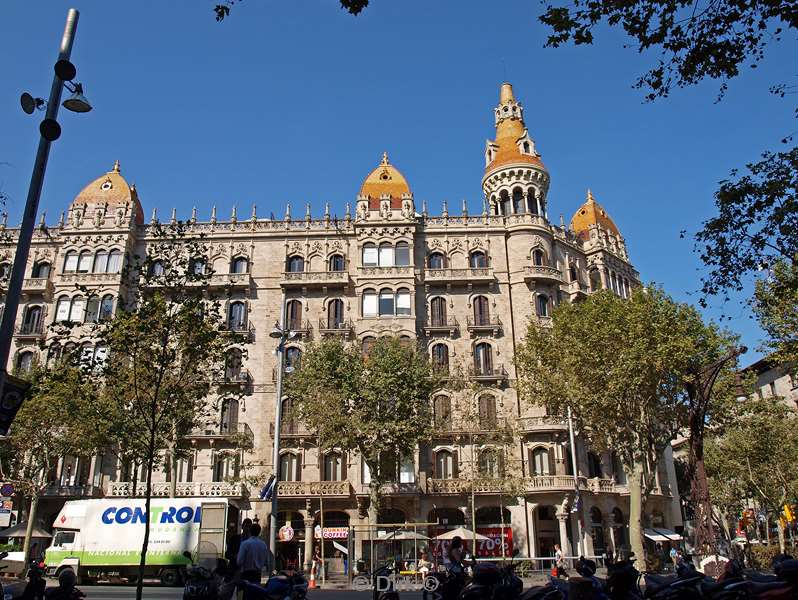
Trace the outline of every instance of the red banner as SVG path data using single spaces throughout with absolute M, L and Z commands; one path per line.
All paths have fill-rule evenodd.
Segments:
M 503 529 L 503 537 L 501 527 L 476 528 L 478 533 L 488 538 L 483 540 L 476 540 L 476 556 L 479 558 L 500 558 L 503 556 L 509 559 L 512 555 L 513 549 L 512 530 L 509 525 Z M 436 540 L 432 539 L 430 542 L 430 548 L 434 557 L 440 560 L 445 556 L 451 540 Z M 469 537 L 469 539 L 463 539 L 464 547 L 470 552 L 472 541 Z M 436 530 L 435 535 L 443 534 L 446 530 Z M 502 542 L 505 547 L 502 549 Z

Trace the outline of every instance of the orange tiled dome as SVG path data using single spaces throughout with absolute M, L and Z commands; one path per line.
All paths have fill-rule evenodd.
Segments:
M 99 177 L 83 188 L 73 201 L 73 206 L 82 204 L 86 205 L 107 203 L 108 207 L 132 205 L 136 209 L 136 224 L 143 224 L 143 211 L 135 187 L 130 186 L 121 175 L 119 161 L 116 161 L 111 171 Z
M 387 152 L 384 152 L 381 162 L 365 179 L 360 189 L 359 195 L 368 197 L 370 208 L 379 208 L 379 200 L 382 195 L 390 195 L 392 208 L 401 208 L 401 201 L 402 195 L 411 193 L 409 185 L 401 172 L 389 162 Z
M 527 131 L 522 115 L 520 104 L 515 100 L 511 83 L 503 83 L 501 87 L 499 106 L 497 110 L 496 138 L 493 144 L 495 153 L 491 161 L 487 164 L 485 172 L 489 173 L 499 167 L 514 164 L 529 164 L 545 169 L 539 155 L 535 153 L 523 153 L 519 147 L 519 142 L 527 136 Z
M 571 228 L 581 239 L 587 239 L 589 232 L 590 226 L 596 224 L 606 230 L 621 238 L 618 228 L 600 204 L 596 202 L 591 191 L 588 189 L 586 202 L 575 212 L 571 220 Z

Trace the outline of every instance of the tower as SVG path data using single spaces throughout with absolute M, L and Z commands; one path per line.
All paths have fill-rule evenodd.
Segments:
M 494 108 L 496 133 L 495 141 L 487 140 L 485 151 L 485 173 L 482 180 L 483 191 L 490 204 L 492 214 L 506 216 L 523 214 L 539 216 L 546 220 L 546 196 L 549 184 L 549 175 L 536 150 L 534 142 L 530 136 L 523 119 L 523 106 L 515 99 L 511 83 L 502 83 L 498 107 Z

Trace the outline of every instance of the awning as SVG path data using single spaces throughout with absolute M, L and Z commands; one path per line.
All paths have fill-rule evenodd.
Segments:
M 682 540 L 682 536 L 670 530 L 661 528 L 653 529 L 646 528 L 644 532 L 645 537 L 656 542 L 678 542 Z
M 0 531 L 0 538 L 25 538 L 27 527 L 27 522 L 25 521 Z M 32 538 L 52 538 L 52 535 L 35 524 L 32 531 Z

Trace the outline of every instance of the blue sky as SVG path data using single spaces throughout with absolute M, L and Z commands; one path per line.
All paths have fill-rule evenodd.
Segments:
M 351 17 L 333 0 L 243 1 L 223 24 L 214 21 L 211 0 L 112 2 L 103 1 L 13 0 L 5 2 L 0 27 L 0 56 L 4 56 L 0 106 L 0 187 L 10 198 L 10 221 L 19 221 L 38 139 L 38 120 L 19 110 L 18 95 L 26 90 L 43 97 L 47 93 L 67 8 L 73 3 L 81 12 L 73 60 L 95 111 L 81 116 L 61 110 L 62 137 L 52 149 L 41 205 L 52 223 L 83 186 L 121 160 L 123 176 L 137 185 L 147 215 L 156 205 L 163 216 L 173 206 L 186 218 L 194 205 L 206 220 L 214 203 L 225 217 L 234 203 L 247 216 L 254 202 L 260 216 L 281 215 L 288 200 L 298 215 L 309 201 L 318 215 L 327 200 L 340 215 L 385 149 L 409 181 L 417 202 L 426 199 L 435 213 L 446 198 L 451 209 L 467 199 L 472 210 L 480 209 L 484 143 L 493 134 L 493 112 L 502 80 L 510 80 L 525 108 L 526 123 L 551 174 L 549 213 L 555 223 L 562 212 L 567 221 L 591 188 L 621 229 L 642 279 L 660 283 L 677 298 L 694 301 L 701 266 L 689 240 L 679 240 L 680 229 L 693 230 L 713 212 L 712 191 L 731 169 L 751 161 L 794 128 L 790 103 L 770 96 L 766 88 L 786 77 L 798 49 L 794 41 L 773 47 L 764 65 L 733 81 L 726 98 L 716 105 L 717 84 L 710 82 L 649 105 L 631 84 L 655 58 L 625 48 L 622 34 L 607 30 L 591 48 L 544 49 L 546 30 L 536 21 L 542 5 L 524 0 L 470 1 L 375 0 L 361 16 Z M 725 309 L 750 348 L 760 336 L 746 309 L 736 304 Z

